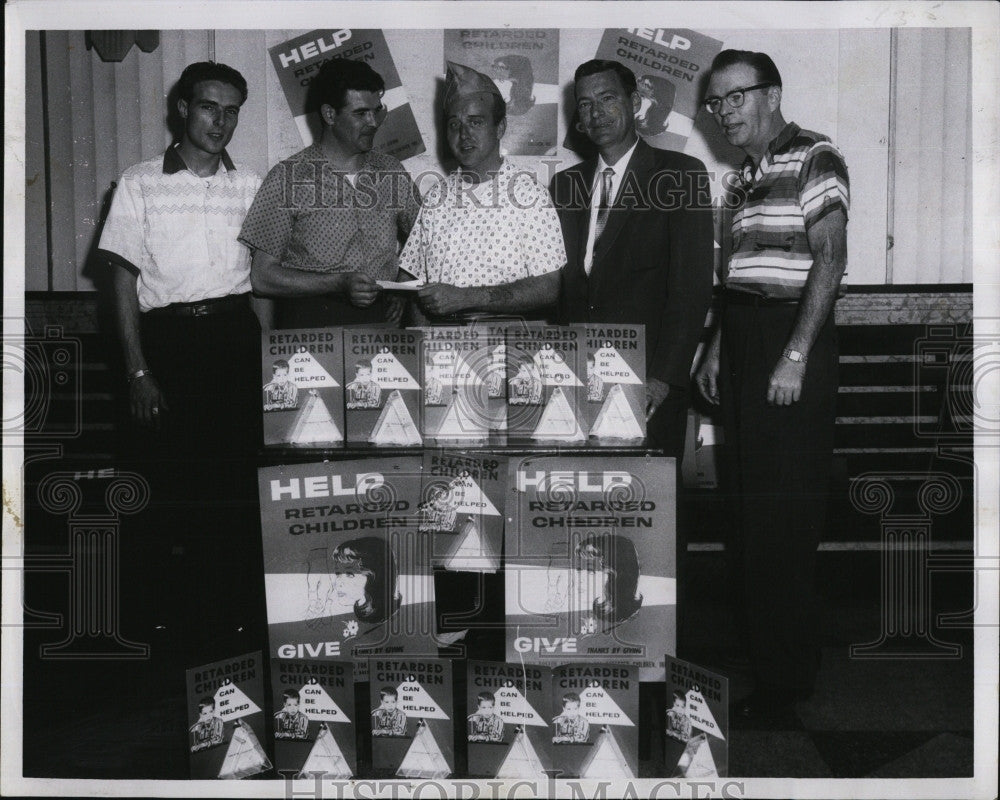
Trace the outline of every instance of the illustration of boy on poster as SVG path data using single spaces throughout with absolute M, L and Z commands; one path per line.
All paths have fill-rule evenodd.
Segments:
M 496 699 L 494 693 L 490 691 L 482 691 L 477 696 L 477 712 L 468 716 L 468 742 L 503 742 L 504 720 L 496 713 Z
M 508 402 L 512 405 L 539 405 L 542 401 L 543 388 L 541 374 L 532 362 L 521 362 L 515 375 L 509 382 L 510 389 Z
M 193 753 L 223 744 L 223 735 L 224 725 L 223 720 L 215 715 L 216 704 L 213 697 L 207 696 L 198 701 L 199 713 L 199 718 L 189 729 L 191 736 L 191 745 L 189 750 Z
M 423 531 L 454 531 L 457 515 L 456 502 L 449 487 L 439 485 L 430 487 L 428 500 L 421 507 L 421 520 L 418 530 Z
M 673 690 L 673 704 L 666 714 L 667 719 L 666 734 L 681 741 L 686 742 L 691 738 L 692 724 L 686 708 L 686 693 L 681 690 Z
M 284 706 L 282 710 L 274 714 L 275 724 L 275 739 L 307 739 L 308 717 L 299 709 L 300 701 L 300 696 L 298 691 L 294 689 L 283 690 Z
M 604 382 L 596 369 L 596 363 L 594 355 L 588 352 L 587 359 L 587 402 L 598 403 L 603 402 L 604 388 Z
M 263 386 L 263 408 L 264 412 L 293 409 L 297 407 L 298 386 L 289 377 L 290 366 L 288 361 L 284 359 L 278 359 L 273 362 L 272 367 L 273 376 L 271 381 Z
M 355 365 L 355 378 L 346 387 L 348 409 L 372 408 L 379 408 L 381 396 L 381 387 L 372 377 L 372 363 L 368 360 L 360 360 Z
M 586 743 L 589 737 L 590 725 L 585 715 L 580 712 L 581 699 L 579 694 L 571 691 L 562 695 L 562 713 L 553 718 L 554 732 L 552 740 L 553 744 L 568 743 Z
M 386 685 L 380 691 L 380 706 L 371 712 L 372 720 L 372 735 L 379 737 L 401 737 L 405 735 L 406 723 L 407 718 L 402 709 L 397 708 L 398 698 L 398 691 L 394 687 Z

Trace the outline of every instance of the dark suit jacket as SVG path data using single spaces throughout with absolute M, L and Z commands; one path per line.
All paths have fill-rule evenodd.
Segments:
M 644 324 L 646 329 L 647 375 L 686 390 L 690 382 L 690 370 L 711 300 L 713 261 L 713 230 L 710 187 L 705 167 L 699 160 L 677 152 L 655 149 L 640 139 L 630 160 L 595 253 L 591 274 L 587 277 L 583 265 L 588 234 L 591 195 L 597 164 L 596 156 L 556 174 L 550 189 L 561 221 L 568 261 L 563 270 L 558 310 L 560 322 Z

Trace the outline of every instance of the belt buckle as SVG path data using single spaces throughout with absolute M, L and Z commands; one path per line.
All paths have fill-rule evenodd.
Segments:
M 196 317 L 209 315 L 211 312 L 209 306 L 203 303 L 201 304 L 197 304 L 190 307 L 190 314 Z

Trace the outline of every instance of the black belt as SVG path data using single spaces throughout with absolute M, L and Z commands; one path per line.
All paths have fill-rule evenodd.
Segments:
M 799 298 L 770 298 L 762 295 L 731 289 L 726 289 L 723 293 L 723 297 L 726 303 L 745 306 L 760 307 L 790 306 L 799 304 Z
M 248 306 L 249 294 L 231 295 L 194 302 L 174 303 L 166 306 L 151 309 L 145 313 L 152 316 L 188 316 L 192 317 L 203 316 L 225 313 L 229 313 Z

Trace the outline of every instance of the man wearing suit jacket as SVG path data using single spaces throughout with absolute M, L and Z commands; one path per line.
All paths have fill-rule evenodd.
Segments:
M 560 217 L 568 260 L 562 274 L 558 312 L 562 323 L 643 324 L 646 332 L 648 440 L 679 460 L 683 452 L 692 360 L 704 326 L 712 292 L 713 238 L 710 186 L 704 166 L 698 159 L 675 152 L 655 149 L 637 137 L 634 116 L 641 104 L 633 72 L 616 61 L 592 60 L 581 65 L 574 73 L 577 127 L 597 147 L 597 155 L 556 175 L 550 188 Z

